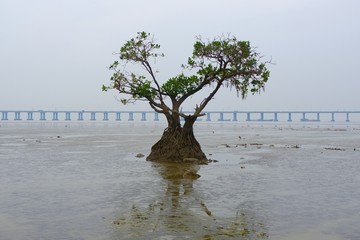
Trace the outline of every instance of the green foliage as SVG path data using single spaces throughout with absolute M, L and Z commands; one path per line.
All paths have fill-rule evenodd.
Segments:
M 235 88 L 238 93 L 244 98 L 249 90 L 252 94 L 259 92 L 264 88 L 265 84 L 268 80 L 270 73 L 265 66 L 265 63 L 257 64 L 260 62 L 261 58 L 257 52 L 251 47 L 249 41 L 239 41 L 234 37 L 220 37 L 211 42 L 205 43 L 199 39 L 195 42 L 192 57 L 189 58 L 187 68 L 194 69 L 198 69 L 197 73 L 201 76 L 212 78 L 213 82 L 217 82 L 222 81 L 226 86 Z
M 200 112 L 205 107 L 221 87 L 226 87 L 235 88 L 238 94 L 245 98 L 248 92 L 254 94 L 259 92 L 264 89 L 265 85 L 269 78 L 270 73 L 266 66 L 267 62 L 262 62 L 259 53 L 251 46 L 249 41 L 239 41 L 234 37 L 225 37 L 223 36 L 216 38 L 212 41 L 205 42 L 198 38 L 194 45 L 192 56 L 188 58 L 187 64 L 183 65 L 184 70 L 189 70 L 193 73 L 188 77 L 183 73 L 177 75 L 161 83 L 157 80 L 150 63 L 150 59 L 164 56 L 164 54 L 159 52 L 160 46 L 149 33 L 143 32 L 138 32 L 137 36 L 129 40 L 120 48 L 119 57 L 120 61 L 116 60 L 108 68 L 114 72 L 110 79 L 111 83 L 109 86 L 102 86 L 103 92 L 113 88 L 120 93 L 128 97 L 121 100 L 124 104 L 130 101 L 143 100 L 147 100 L 154 109 L 161 112 L 165 109 L 171 109 L 165 104 L 164 99 L 169 96 L 173 102 L 178 100 L 177 107 L 187 98 L 200 91 L 207 85 L 214 85 L 214 89 L 197 108 Z M 121 62 L 131 62 L 139 65 L 145 70 L 148 76 L 144 76 L 125 72 L 127 71 L 121 69 Z
M 133 85 L 130 87 L 132 95 L 132 96 L 134 99 L 146 97 L 144 98 L 153 98 L 155 94 L 155 92 L 151 87 L 151 82 L 147 80 L 143 80 L 145 79 L 142 77 L 139 78 L 142 80 L 134 80 L 135 83 L 135 81 L 139 81 L 138 83 Z M 134 79 L 136 79 L 136 76 L 134 76 Z
M 149 57 L 153 57 L 164 56 L 164 54 L 155 52 L 155 50 L 160 49 L 160 45 L 155 43 L 151 37 L 150 33 L 142 32 L 138 32 L 137 38 L 133 38 L 125 43 L 121 48 L 120 51 L 120 59 L 123 60 L 138 62 L 144 61 L 148 59 Z
M 165 93 L 171 97 L 176 98 L 183 95 L 190 93 L 196 89 L 201 81 L 201 79 L 197 76 L 193 75 L 188 77 L 183 74 L 178 75 L 178 76 L 171 78 L 161 86 L 161 90 Z
M 164 56 L 162 53 L 155 52 L 160 48 L 160 45 L 155 43 L 150 34 L 145 32 L 138 32 L 138 35 L 125 43 L 120 50 L 119 55 L 120 63 L 117 59 L 109 66 L 109 70 L 115 71 L 114 72 L 110 79 L 111 83 L 109 86 L 102 85 L 102 90 L 106 91 L 110 89 L 115 89 L 121 94 L 125 94 L 129 98 L 122 98 L 120 101 L 124 104 L 134 101 L 144 99 L 150 100 L 156 98 L 157 93 L 155 89 L 152 85 L 155 79 L 148 59 Z M 120 64 L 121 61 L 129 62 L 133 62 L 139 64 L 146 69 L 147 72 L 151 74 L 152 80 L 149 80 L 144 76 L 133 73 L 129 73 L 119 68 L 123 67 Z

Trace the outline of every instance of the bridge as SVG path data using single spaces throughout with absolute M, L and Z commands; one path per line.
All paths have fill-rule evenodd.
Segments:
M 360 111 L 206 111 L 204 117 L 198 118 L 198 121 L 216 122 L 226 122 L 230 121 L 235 122 L 293 122 L 351 122 L 360 122 Z M 165 121 L 165 117 L 163 115 L 153 111 L 87 111 L 83 110 L 79 111 L 33 110 L 0 110 L 0 122 L 11 121 L 116 121 Z M 185 110 L 184 114 L 189 114 L 192 112 L 186 112 Z

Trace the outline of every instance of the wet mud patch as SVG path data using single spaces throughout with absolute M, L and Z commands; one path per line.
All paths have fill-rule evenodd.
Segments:
M 235 216 L 231 218 L 224 218 L 212 215 L 210 210 L 206 208 L 205 204 L 198 200 L 197 203 L 192 203 L 199 206 L 187 209 L 181 206 L 177 206 L 177 209 L 165 202 L 156 202 L 150 205 L 146 208 L 141 208 L 134 205 L 127 214 L 113 221 L 115 231 L 121 233 L 122 239 L 153 239 L 153 235 L 158 239 L 202 239 L 206 240 L 225 239 L 247 239 L 256 240 L 269 239 L 268 230 L 264 224 L 253 217 L 250 213 L 240 212 L 236 212 Z M 187 205 L 183 198 L 182 204 Z
M 327 150 L 338 151 L 345 151 L 346 149 L 345 148 L 333 147 L 326 147 L 323 149 Z

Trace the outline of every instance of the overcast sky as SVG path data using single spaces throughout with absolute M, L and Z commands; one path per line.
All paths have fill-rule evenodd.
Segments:
M 275 65 L 269 65 L 271 76 L 264 93 L 260 95 L 250 96 L 245 100 L 236 97 L 236 93 L 224 88 L 209 106 L 207 110 L 360 110 L 360 75 L 359 71 L 360 41 L 360 0 L 204 0 L 131 0 L 0 0 L 0 110 L 8 109 L 81 110 L 119 110 L 132 108 L 150 110 L 149 105 L 141 104 L 125 107 L 117 101 L 117 94 L 111 91 L 106 93 L 101 91 L 102 84 L 108 84 L 111 73 L 107 68 L 117 57 L 112 54 L 117 51 L 125 41 L 135 36 L 139 30 L 153 33 L 166 57 L 156 62 L 156 67 L 160 72 L 159 77 L 164 80 L 181 72 L 181 64 L 186 62 L 192 51 L 195 36 L 200 35 L 206 39 L 228 33 L 234 35 L 240 40 L 248 40 L 264 56 L 264 60 L 272 59 Z M 187 110 L 191 110 L 192 106 L 186 105 Z

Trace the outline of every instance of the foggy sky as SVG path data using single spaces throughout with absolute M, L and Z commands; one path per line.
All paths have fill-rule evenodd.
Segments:
M 126 106 L 117 101 L 118 94 L 112 90 L 106 93 L 101 91 L 102 84 L 108 84 L 111 73 L 107 68 L 116 58 L 113 53 L 118 51 L 125 41 L 135 36 L 137 31 L 146 31 L 154 34 L 166 57 L 156 61 L 155 68 L 160 71 L 158 76 L 162 81 L 181 72 L 181 66 L 191 54 L 195 36 L 201 35 L 205 39 L 229 33 L 236 36 L 240 40 L 248 40 L 264 56 L 264 60 L 272 59 L 273 65 L 268 65 L 271 75 L 265 91 L 259 95 L 250 96 L 245 100 L 236 97 L 236 92 L 223 88 L 207 109 L 214 110 L 360 110 L 360 76 L 359 72 L 360 40 L 360 0 L 198 0 L 194 1 L 186 0 L 136 0 L 132 1 L 110 0 L 0 0 L 0 110 L 38 110 L 125 110 L 130 108 L 150 110 L 147 104 L 142 103 Z M 192 109 L 192 103 L 185 106 L 187 111 Z M 192 98 L 194 102 L 203 96 Z

